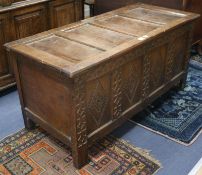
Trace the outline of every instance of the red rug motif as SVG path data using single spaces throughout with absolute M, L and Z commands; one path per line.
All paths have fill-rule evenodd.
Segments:
M 80 170 L 76 170 L 73 166 L 71 153 L 71 149 L 41 130 L 37 129 L 31 132 L 24 129 L 19 132 L 0 141 L 0 175 L 70 175 L 142 175 L 150 175 L 154 174 L 159 170 L 160 166 L 159 162 L 153 158 L 144 150 L 135 147 L 122 140 L 116 138 L 112 136 L 108 136 L 93 145 L 89 150 L 89 164 L 84 167 Z

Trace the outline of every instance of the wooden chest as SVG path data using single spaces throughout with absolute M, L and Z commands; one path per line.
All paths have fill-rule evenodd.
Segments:
M 12 86 L 16 84 L 13 74 L 13 69 L 12 62 L 8 54 L 7 55 L 3 46 L 5 43 L 36 34 L 41 32 L 77 21 L 83 19 L 83 0 L 22 0 L 0 0 L 0 87 L 0 91 Z M 1 5 L 11 5 L 3 7 Z
M 190 13 L 141 4 L 136 4 L 130 6 L 53 30 L 42 33 L 7 45 L 7 48 L 13 56 L 15 64 L 15 72 L 26 128 L 32 128 L 36 122 L 53 135 L 65 143 L 69 144 L 72 148 L 74 164 L 78 169 L 87 163 L 87 149 L 94 141 L 110 132 L 136 113 L 177 84 L 183 87 L 185 83 L 189 58 L 189 51 L 191 43 L 193 27 L 193 23 L 198 15 Z

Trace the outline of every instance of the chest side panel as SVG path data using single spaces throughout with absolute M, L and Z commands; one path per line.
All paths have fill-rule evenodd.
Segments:
M 70 126 L 72 111 L 72 103 L 71 99 L 72 94 L 70 89 L 71 85 L 62 75 L 57 73 L 38 64 L 33 64 L 29 61 L 18 61 L 18 66 L 20 78 L 22 93 L 24 104 L 24 108 L 30 111 L 34 114 L 36 118 L 38 117 L 40 121 L 44 121 L 49 126 L 63 134 L 70 136 Z

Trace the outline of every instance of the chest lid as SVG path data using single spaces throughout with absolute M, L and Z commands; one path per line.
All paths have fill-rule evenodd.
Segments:
M 152 37 L 152 38 L 160 34 L 177 26 L 196 19 L 198 15 L 190 13 L 142 4 L 135 4 L 95 17 L 84 20 L 76 23 L 52 30 L 8 44 L 7 47 L 15 52 L 25 55 L 27 59 L 31 58 L 48 66 L 52 66 L 58 70 L 66 73 L 70 78 L 80 73 L 84 70 L 89 68 L 109 59 L 114 59 L 117 55 L 121 54 L 128 49 L 137 45 L 143 44 Z

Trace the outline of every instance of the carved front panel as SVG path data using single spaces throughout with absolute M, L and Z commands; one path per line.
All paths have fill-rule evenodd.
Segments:
M 183 71 L 184 64 L 187 50 L 186 51 L 187 47 L 187 34 L 184 34 L 184 35 L 177 37 L 174 41 L 173 45 L 174 53 L 173 57 L 174 57 L 172 75 L 173 77 Z
M 103 76 L 95 79 L 91 81 L 87 82 L 86 87 L 86 100 L 87 104 L 86 105 L 87 113 L 88 133 L 90 133 L 98 128 L 107 122 L 110 121 L 110 108 L 111 88 L 111 79 L 109 75 L 110 74 L 107 74 Z
M 123 94 L 123 98 L 122 103 L 123 107 L 123 111 L 134 105 L 136 103 L 141 99 L 141 95 L 142 77 L 142 58 L 140 57 L 138 58 L 136 58 L 132 61 L 131 61 L 124 65 L 122 70 L 123 82 L 122 88 Z
M 87 72 L 84 76 L 87 82 L 86 83 L 87 112 L 88 134 L 100 127 L 104 124 L 111 120 L 115 120 L 122 116 L 123 112 L 124 112 L 139 102 L 147 100 L 150 94 L 154 92 L 166 83 L 170 81 L 171 77 L 182 71 L 182 67 L 184 63 L 184 57 L 176 53 L 185 52 L 182 55 L 186 54 L 184 46 L 186 46 L 187 38 L 185 36 L 186 30 L 181 30 L 181 38 L 175 33 L 173 32 L 148 44 L 141 48 L 132 51 L 100 66 L 97 67 L 91 71 Z M 110 105 L 110 109 L 108 108 L 108 104 Z
M 167 50 L 167 45 L 164 45 L 160 46 L 151 50 L 149 53 L 150 57 L 149 56 L 150 60 L 150 73 L 149 88 L 149 92 L 152 92 L 158 88 L 162 85 L 163 85 L 165 76 L 165 65 Z
M 166 65 L 165 72 L 165 82 L 166 82 L 170 81 L 173 75 L 173 69 L 175 50 L 173 46 L 173 42 L 171 42 L 168 44 L 167 51 Z M 173 41 L 173 40 L 174 39 L 170 40 Z
M 0 16 L 0 76 L 5 74 L 6 72 L 7 74 L 8 69 L 7 64 L 7 60 L 5 55 L 5 51 L 3 45 L 4 43 L 5 45 L 6 40 L 5 31 L 6 33 L 5 29 L 6 31 L 6 20 L 5 18 L 1 18 Z
M 34 12 L 31 8 L 29 11 L 29 8 L 27 13 L 20 14 L 19 15 L 17 11 L 17 13 L 12 16 L 14 22 L 16 39 L 24 38 L 25 37 L 39 33 L 44 31 L 47 30 L 47 14 L 45 8 L 38 8 L 40 9 L 35 9 Z M 20 10 L 19 13 L 21 13 Z

